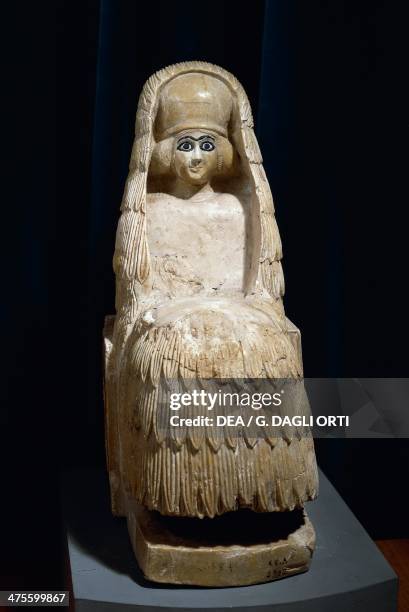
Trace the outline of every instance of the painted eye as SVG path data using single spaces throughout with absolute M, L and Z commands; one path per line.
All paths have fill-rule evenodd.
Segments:
M 204 151 L 205 151 L 209 152 L 214 150 L 215 148 L 214 144 L 212 142 L 208 141 L 205 141 L 200 144 L 200 148 Z
M 178 145 L 177 149 L 184 152 L 188 152 L 192 150 L 193 148 L 193 147 L 192 143 L 188 141 L 185 141 Z

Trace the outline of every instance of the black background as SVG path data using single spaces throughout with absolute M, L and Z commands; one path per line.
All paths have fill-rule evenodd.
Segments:
M 235 73 L 245 88 L 252 104 L 258 136 L 277 209 L 277 218 L 284 246 L 285 304 L 287 314 L 302 330 L 305 376 L 401 377 L 408 375 L 407 285 L 407 149 L 408 121 L 406 3 L 371 1 L 265 1 L 150 2 L 96 0 L 87 2 L 15 3 L 12 16 L 3 19 L 2 56 L 8 62 L 3 74 L 3 168 L 10 185 L 2 203 L 10 219 L 3 225 L 3 331 L 6 380 L 3 411 L 4 539 L 6 588 L 61 588 L 63 539 L 59 516 L 58 487 L 60 469 L 104 464 L 101 376 L 101 332 L 104 314 L 114 313 L 114 280 L 111 263 L 117 219 L 132 141 L 137 98 L 145 80 L 157 69 L 177 61 L 199 59 L 214 62 Z M 407 440 L 338 441 L 318 441 L 317 453 L 320 464 L 373 537 L 408 537 L 404 489 L 408 474 L 409 453 Z

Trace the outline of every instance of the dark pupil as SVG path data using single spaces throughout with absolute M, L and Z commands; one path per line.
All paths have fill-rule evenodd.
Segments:
M 193 145 L 190 141 L 186 141 L 181 143 L 178 145 L 178 150 L 185 151 L 183 152 L 188 152 L 193 150 Z M 200 147 L 203 151 L 207 151 L 208 152 L 214 150 L 215 147 L 213 143 L 209 141 L 204 141 L 200 143 Z

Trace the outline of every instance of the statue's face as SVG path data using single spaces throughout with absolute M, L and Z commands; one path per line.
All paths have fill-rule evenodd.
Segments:
M 210 180 L 217 170 L 218 159 L 215 136 L 207 132 L 200 130 L 186 130 L 175 137 L 175 146 L 174 165 L 177 176 L 185 182 L 195 185 L 204 185 Z

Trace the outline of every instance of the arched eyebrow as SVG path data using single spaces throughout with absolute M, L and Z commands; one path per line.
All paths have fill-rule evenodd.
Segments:
M 204 135 L 198 138 L 196 138 L 188 134 L 186 134 L 178 139 L 178 143 L 183 140 L 186 139 L 191 139 L 195 141 L 199 141 L 205 139 L 210 139 L 214 141 L 215 141 L 215 138 L 211 135 Z

